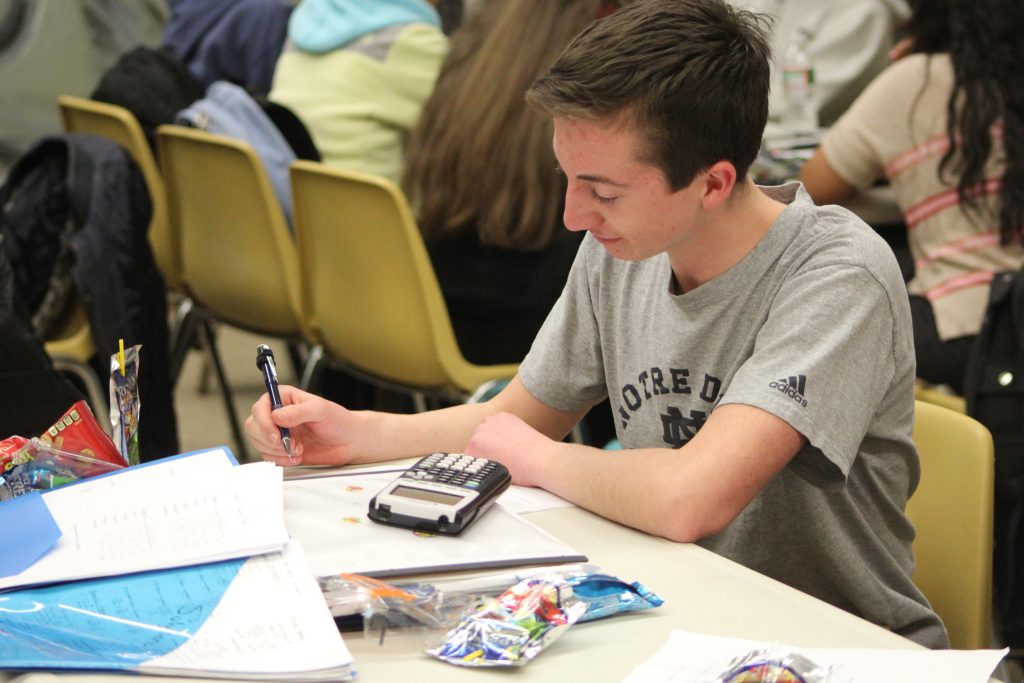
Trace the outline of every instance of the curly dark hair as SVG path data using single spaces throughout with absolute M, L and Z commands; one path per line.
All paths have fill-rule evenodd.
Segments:
M 949 148 L 940 163 L 940 177 L 955 176 L 958 195 L 965 208 L 978 210 L 977 199 L 984 190 L 986 165 L 991 155 L 995 131 L 1001 130 L 1005 158 L 999 193 L 999 233 L 1002 244 L 1024 242 L 1024 68 L 1024 4 L 1019 0 L 911 0 L 912 16 L 907 29 L 914 40 L 914 51 L 925 53 L 948 52 L 954 69 L 954 87 L 947 104 Z

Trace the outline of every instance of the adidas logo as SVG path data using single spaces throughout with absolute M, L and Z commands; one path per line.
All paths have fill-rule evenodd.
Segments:
M 806 378 L 803 374 L 795 376 L 791 376 L 774 381 L 769 384 L 770 388 L 778 390 L 791 398 L 803 407 L 807 407 L 808 403 L 804 397 Z

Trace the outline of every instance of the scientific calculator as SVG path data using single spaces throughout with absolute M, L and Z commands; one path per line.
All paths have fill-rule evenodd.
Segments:
M 480 516 L 511 483 L 511 477 L 506 467 L 498 462 L 457 453 L 435 453 L 422 458 L 370 500 L 368 515 L 370 519 L 383 524 L 448 535 L 458 535 Z

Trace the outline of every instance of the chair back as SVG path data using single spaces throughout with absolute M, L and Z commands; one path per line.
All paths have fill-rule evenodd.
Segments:
M 148 235 L 154 257 L 168 287 L 173 290 L 180 290 L 180 277 L 176 245 L 167 216 L 167 203 L 163 179 L 149 144 L 135 115 L 124 107 L 73 96 L 64 95 L 57 98 L 64 130 L 70 133 L 84 133 L 98 135 L 112 140 L 124 147 L 141 170 L 152 203 L 152 214 Z
M 295 243 L 263 167 L 251 146 L 244 141 L 176 125 L 163 125 L 157 128 L 158 153 L 164 176 L 170 222 L 178 238 L 182 280 L 185 291 L 212 316 L 234 326 L 257 333 L 283 337 L 300 337 L 303 329 L 299 313 L 298 284 L 298 257 Z
M 919 453 L 921 465 L 921 483 L 907 504 L 907 512 L 918 533 L 913 546 L 916 558 L 914 582 L 921 589 L 945 624 L 954 649 L 990 648 L 991 626 L 994 470 L 994 453 L 991 435 L 982 424 L 965 415 L 931 403 L 917 401 L 913 437 Z
M 329 355 L 371 376 L 419 391 L 451 391 L 465 396 L 490 380 L 513 377 L 517 365 L 478 366 L 465 360 L 458 346 L 443 297 L 420 233 L 402 191 L 395 184 L 383 178 L 336 169 L 317 162 L 299 161 L 292 164 L 291 174 L 296 230 L 302 264 L 302 307 L 314 335 Z

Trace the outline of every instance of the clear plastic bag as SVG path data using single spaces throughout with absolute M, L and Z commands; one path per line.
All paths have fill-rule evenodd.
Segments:
M 18 462 L 0 475 L 0 501 L 35 491 L 43 491 L 51 489 L 86 478 L 121 469 L 125 466 L 90 457 L 83 454 L 62 450 L 37 438 L 31 438 L 23 445 L 11 462 Z

